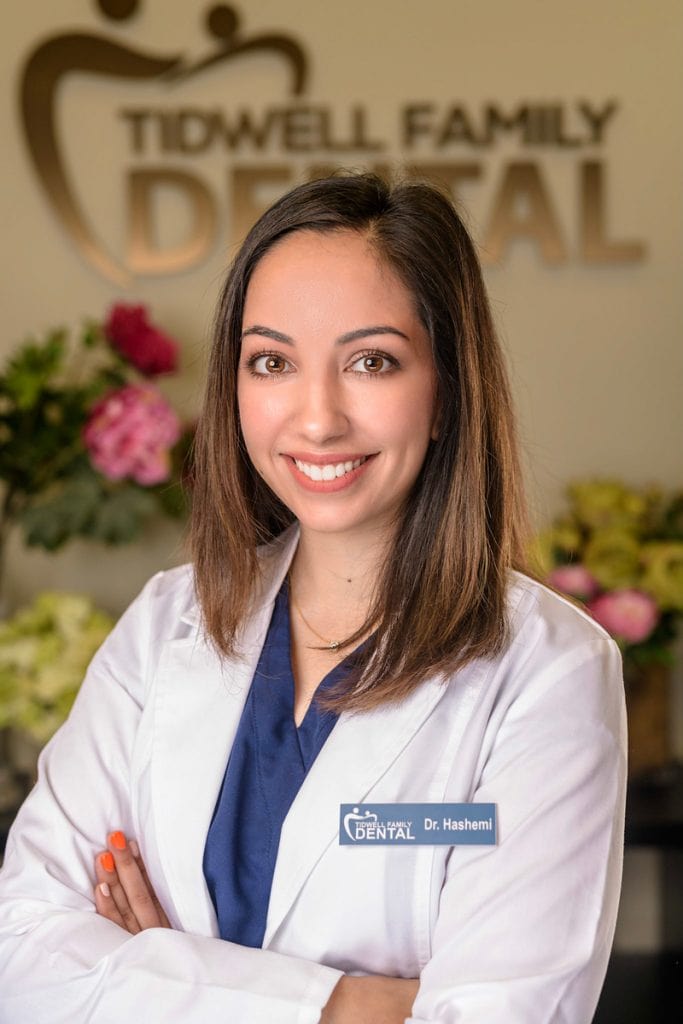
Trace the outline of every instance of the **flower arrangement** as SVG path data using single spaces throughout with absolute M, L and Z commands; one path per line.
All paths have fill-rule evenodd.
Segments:
M 615 639 L 622 650 L 626 664 L 642 667 L 653 664 L 670 664 L 673 660 L 672 646 L 679 618 L 683 615 L 683 490 L 668 496 L 658 487 L 651 486 L 641 490 L 629 488 L 619 480 L 603 480 L 571 483 L 567 489 L 568 511 L 535 538 L 533 555 L 536 563 L 549 583 L 557 589 L 584 602 L 589 612 Z
M 92 656 L 114 626 L 114 620 L 94 607 L 87 597 L 77 594 L 46 592 L 38 596 L 32 605 L 19 611 L 10 619 L 0 622 L 0 728 L 10 726 L 29 734 L 38 745 L 46 742 L 67 716 Z
M 179 517 L 186 511 L 180 475 L 192 436 L 152 380 L 177 369 L 177 343 L 150 322 L 144 306 L 115 304 L 104 323 L 87 322 L 75 344 L 64 330 L 51 331 L 42 341 L 27 340 L 13 356 L 0 376 L 0 480 L 4 486 L 0 520 L 0 550 L 10 528 L 16 524 L 23 532 L 25 543 L 54 551 L 77 535 L 117 545 L 134 539 L 147 519 L 158 513 Z

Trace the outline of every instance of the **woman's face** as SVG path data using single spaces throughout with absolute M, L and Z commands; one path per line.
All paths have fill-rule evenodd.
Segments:
M 349 231 L 321 234 L 303 230 L 282 239 L 262 258 L 251 277 L 246 297 L 238 378 L 238 401 L 241 426 L 248 453 L 258 473 L 298 519 L 303 530 L 349 535 L 362 531 L 389 531 L 421 468 L 430 438 L 435 437 L 436 379 L 429 339 L 417 316 L 411 294 L 388 266 L 380 262 L 362 235 Z

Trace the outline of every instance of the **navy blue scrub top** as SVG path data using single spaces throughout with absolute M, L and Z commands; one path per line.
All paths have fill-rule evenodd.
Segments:
M 288 588 L 286 580 L 278 594 L 268 631 L 233 744 L 205 846 L 203 864 L 205 879 L 216 911 L 221 938 L 246 946 L 262 947 L 271 888 L 283 821 L 309 770 L 338 719 L 334 712 L 318 710 L 312 701 L 299 728 L 294 722 L 294 680 L 291 666 Z M 323 678 L 316 693 L 337 683 L 349 669 L 350 655 Z

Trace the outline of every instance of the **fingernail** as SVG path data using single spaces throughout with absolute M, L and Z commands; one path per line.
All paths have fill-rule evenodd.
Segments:
M 99 860 L 100 864 L 105 871 L 109 873 L 114 871 L 115 867 L 113 855 L 108 851 L 99 854 Z
M 109 898 L 111 894 L 109 885 L 105 882 L 99 884 L 98 888 L 99 888 L 103 896 Z
M 124 834 L 120 831 L 115 831 L 109 835 L 109 842 L 118 850 L 124 850 L 126 847 L 126 839 Z
M 136 840 L 130 840 L 129 844 L 129 848 L 134 858 L 138 859 L 139 855 L 139 849 Z

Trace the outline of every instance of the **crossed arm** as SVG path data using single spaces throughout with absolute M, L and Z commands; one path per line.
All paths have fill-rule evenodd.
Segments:
M 98 914 L 132 935 L 151 928 L 172 928 L 150 882 L 135 840 L 126 838 L 122 831 L 114 831 L 108 836 L 108 848 L 97 855 L 95 862 L 96 885 L 94 891 L 95 908 Z M 354 977 L 345 975 L 338 982 L 321 1014 L 320 1024 L 401 1024 L 410 1015 L 419 985 L 417 980 L 392 978 L 381 976 Z

